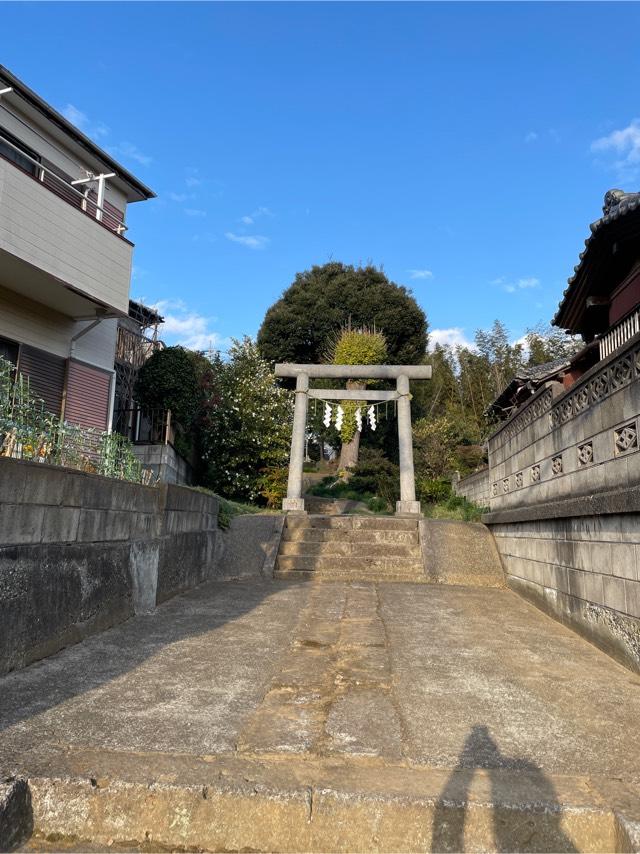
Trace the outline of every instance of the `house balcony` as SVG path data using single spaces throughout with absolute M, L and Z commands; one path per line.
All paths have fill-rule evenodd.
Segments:
M 123 237 L 124 226 L 113 219 L 104 207 L 99 207 L 89 196 L 40 165 L 34 176 L 0 155 L 0 285 L 73 318 L 89 318 L 93 316 L 126 316 L 128 312 L 131 268 L 133 245 Z

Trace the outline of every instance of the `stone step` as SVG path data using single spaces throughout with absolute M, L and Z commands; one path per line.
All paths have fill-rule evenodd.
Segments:
M 353 767 L 338 758 L 312 762 L 289 756 L 276 760 L 208 756 L 207 761 L 181 756 L 170 762 L 158 754 L 119 754 L 121 765 L 94 781 L 94 764 L 83 775 L 75 769 L 82 759 L 63 772 L 29 778 L 30 837 L 22 851 L 258 851 L 353 852 L 478 851 L 637 851 L 636 796 L 616 799 L 605 783 L 576 776 L 553 776 L 532 771 L 495 768 L 474 773 L 466 769 L 412 767 L 401 763 L 373 761 Z M 102 767 L 109 760 L 100 756 Z
M 282 542 L 305 542 L 309 543 L 322 542 L 334 542 L 337 538 L 340 542 L 359 543 L 410 545 L 415 545 L 419 543 L 418 529 L 412 531 L 406 530 L 377 530 L 367 529 L 343 530 L 328 528 L 308 527 L 295 527 L 291 528 L 284 526 Z
M 369 557 L 398 557 L 413 558 L 419 560 L 421 556 L 419 544 L 410 545 L 393 543 L 351 542 L 346 542 L 339 540 L 326 540 L 317 542 L 299 541 L 281 541 L 279 553 L 282 557 L 286 555 L 323 556 L 339 556 L 359 558 L 364 553 Z
M 329 528 L 341 530 L 369 530 L 392 531 L 417 531 L 418 520 L 395 517 L 371 516 L 329 516 L 319 515 L 297 516 L 286 516 L 285 529 L 316 528 Z
M 286 555 L 279 554 L 276 563 L 276 571 L 286 571 L 290 570 L 320 572 L 328 571 L 339 572 L 362 571 L 387 573 L 418 572 L 423 574 L 423 565 L 421 560 L 411 557 L 391 557 L 369 556 L 347 557 L 333 556 L 335 557 Z
M 394 582 L 399 583 L 428 583 L 422 571 L 403 572 L 381 571 L 369 571 L 364 568 L 360 570 L 340 571 L 324 570 L 320 572 L 305 570 L 276 570 L 273 577 L 277 580 L 287 580 L 308 582 L 312 581 L 321 582 L 337 581 L 346 582 L 354 582 L 358 581 L 376 583 Z

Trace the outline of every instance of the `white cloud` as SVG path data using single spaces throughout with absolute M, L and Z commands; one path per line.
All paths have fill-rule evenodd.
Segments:
M 524 139 L 525 143 L 530 143 L 536 141 L 538 138 L 538 133 L 534 131 L 529 131 L 526 135 Z
M 178 203 L 182 203 L 192 197 L 188 194 L 184 193 L 179 193 L 171 192 L 167 194 L 170 200 Z
M 191 188 L 201 186 L 203 182 L 201 179 L 194 176 L 188 176 L 185 180 L 187 187 Z
M 540 280 L 535 277 L 525 277 L 512 281 L 507 280 L 503 275 L 491 281 L 490 284 L 501 287 L 506 293 L 515 293 L 521 290 L 533 289 L 540 286 Z
M 241 217 L 239 221 L 246 225 L 250 225 L 254 223 L 257 218 L 266 217 L 272 218 L 276 215 L 266 206 L 260 206 L 249 214 Z
M 225 232 L 225 237 L 229 240 L 240 244 L 255 250 L 260 250 L 266 248 L 270 241 L 267 237 L 260 235 L 251 236 L 247 235 L 239 235 L 232 232 Z
M 436 329 L 429 330 L 429 349 L 432 350 L 436 344 L 452 346 L 455 347 L 459 346 L 471 349 L 475 348 L 473 342 L 468 340 L 464 333 L 464 329 L 460 327 L 450 327 L 452 328 Z
M 433 274 L 431 270 L 425 269 L 410 269 L 406 271 L 410 274 L 410 279 L 424 280 L 433 278 Z
M 69 103 L 63 108 L 62 113 L 65 118 L 85 134 L 95 139 L 103 138 L 109 134 L 109 128 L 101 122 L 94 124 L 86 114 L 72 104 Z
M 184 208 L 184 212 L 187 216 L 194 217 L 204 217 L 207 215 L 205 211 L 201 209 L 191 208 Z
M 136 145 L 130 142 L 125 141 L 109 149 L 113 154 L 135 162 L 144 166 L 148 166 L 152 162 L 152 158 L 140 151 Z
M 163 316 L 165 321 L 159 328 L 159 336 L 167 345 L 180 345 L 193 350 L 219 349 L 228 345 L 228 340 L 212 329 L 212 325 L 217 319 L 213 317 L 208 317 L 188 308 L 182 300 L 161 300 L 151 306 Z
M 640 165 L 640 119 L 634 119 L 624 128 L 613 131 L 608 135 L 595 140 L 591 145 L 591 152 L 596 153 L 611 153 L 618 156 L 610 165 L 625 177 L 631 178 L 637 172 Z

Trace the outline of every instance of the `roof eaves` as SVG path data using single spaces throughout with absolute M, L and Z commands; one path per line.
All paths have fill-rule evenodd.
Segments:
M 107 153 L 26 85 L 4 66 L 0 64 L 0 76 L 12 87 L 15 92 L 32 106 L 45 115 L 47 119 L 54 123 L 70 136 L 80 145 L 102 161 L 110 168 L 117 172 L 119 177 L 134 188 L 145 199 L 155 198 L 156 194 L 130 172 Z
M 551 321 L 552 325 L 560 325 L 561 318 L 563 311 L 566 306 L 567 299 L 573 285 L 584 268 L 585 260 L 588 251 L 597 233 L 605 226 L 617 220 L 621 217 L 640 208 L 640 193 L 629 194 L 616 205 L 612 206 L 608 212 L 599 219 L 590 224 L 590 234 L 585 241 L 585 248 L 580 252 L 578 264 L 574 266 L 574 274 L 567 279 L 568 285 L 564 291 L 556 313 Z

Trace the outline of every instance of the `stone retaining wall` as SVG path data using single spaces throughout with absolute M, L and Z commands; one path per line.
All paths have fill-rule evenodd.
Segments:
M 454 493 L 465 498 L 479 507 L 483 508 L 488 508 L 490 503 L 491 489 L 491 481 L 489 467 L 458 480 L 454 480 L 452 484 Z
M 218 501 L 214 496 L 170 484 L 148 487 L 47 465 L 0 458 L 0 674 L 18 668 L 133 616 L 150 611 L 160 603 L 207 580 L 236 575 L 257 575 L 262 571 L 265 553 L 259 545 L 270 540 L 278 517 L 246 517 L 262 521 L 235 523 L 244 531 L 241 539 L 217 529 Z M 241 541 L 244 547 L 243 555 L 233 557 Z
M 498 523 L 491 526 L 510 587 L 528 598 L 552 616 L 574 629 L 629 667 L 640 672 L 640 512 L 551 518 L 508 523 Z

